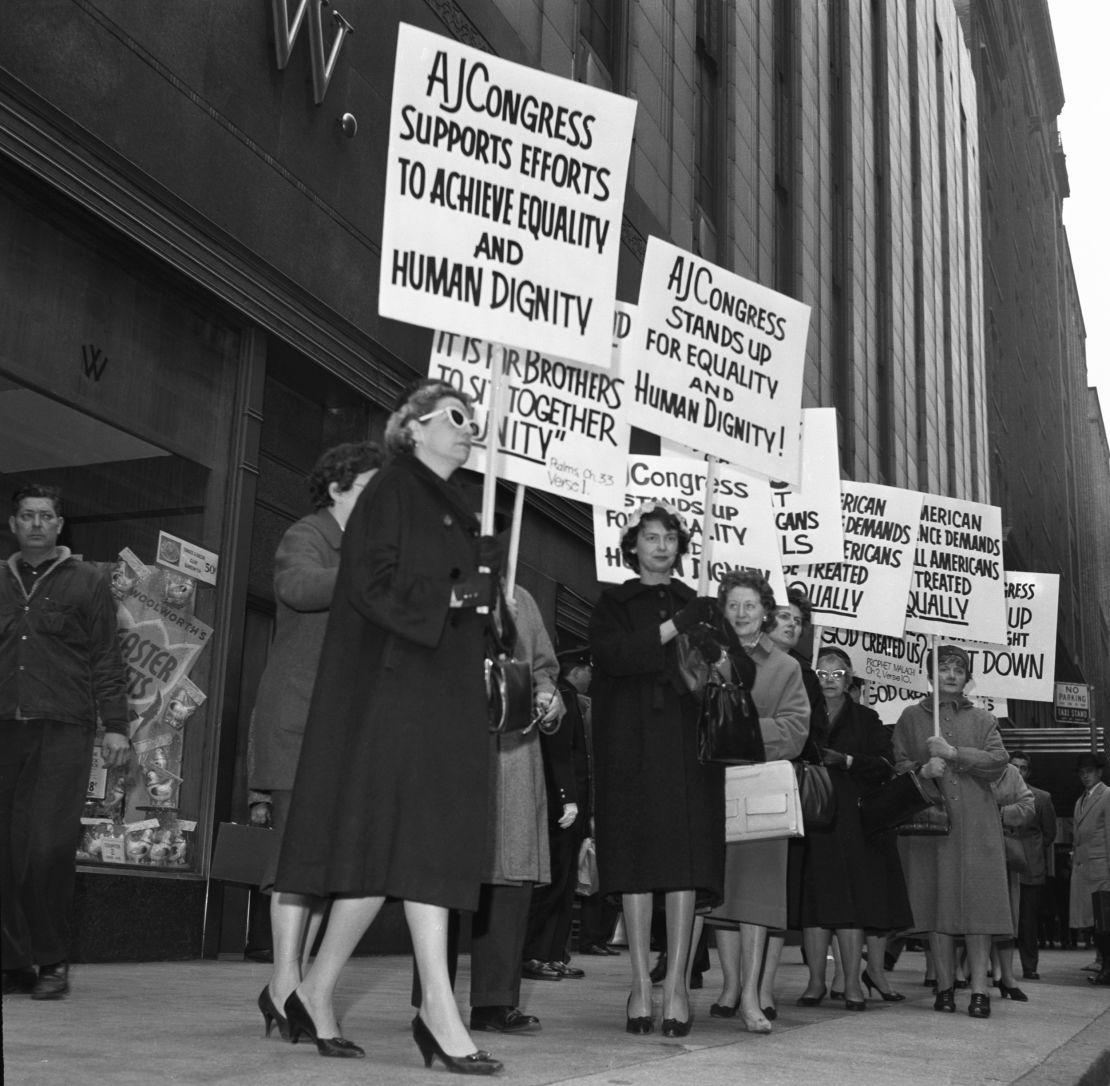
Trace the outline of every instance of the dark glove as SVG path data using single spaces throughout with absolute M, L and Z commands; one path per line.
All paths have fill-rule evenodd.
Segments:
M 839 767 L 843 767 L 847 765 L 847 756 L 840 752 L 830 749 L 826 749 L 823 754 L 822 759 L 822 763 L 826 766 Z
M 484 568 L 496 576 L 501 572 L 504 560 L 504 549 L 498 536 L 479 536 L 478 555 L 478 564 L 480 568 Z
M 458 606 L 465 607 L 474 607 L 491 606 L 494 598 L 493 594 L 496 582 L 493 576 L 487 573 L 474 573 L 456 582 L 453 586 L 452 595 Z
M 724 645 L 714 634 L 713 630 L 704 623 L 698 623 L 688 628 L 684 633 L 690 645 L 696 650 L 707 663 L 711 664 L 719 662 L 724 650 Z
M 674 615 L 672 620 L 678 632 L 686 632 L 691 627 L 698 623 L 704 623 L 712 625 L 719 621 L 721 613 L 715 600 L 708 597 L 697 597 Z

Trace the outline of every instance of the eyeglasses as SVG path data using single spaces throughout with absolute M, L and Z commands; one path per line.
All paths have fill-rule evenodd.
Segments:
M 462 409 L 452 406 L 448 406 L 433 411 L 417 418 L 418 422 L 424 423 L 440 415 L 446 415 L 450 423 L 459 430 L 467 431 L 472 435 L 478 435 L 478 424 L 466 415 Z
M 55 523 L 59 518 L 56 513 L 49 511 L 31 511 L 25 510 L 20 512 L 16 515 L 16 519 L 23 525 L 30 525 L 35 522 L 38 521 L 45 525 L 49 525 Z
M 838 669 L 833 671 L 819 670 L 815 672 L 818 679 L 823 681 L 831 679 L 840 680 L 846 677 L 848 673 L 846 669 Z

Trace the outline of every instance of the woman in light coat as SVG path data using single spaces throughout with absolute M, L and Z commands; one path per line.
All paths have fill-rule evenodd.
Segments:
M 952 824 L 947 836 L 910 836 L 901 838 L 903 865 L 916 931 L 928 933 L 938 978 L 934 1010 L 954 1012 L 955 944 L 959 935 L 966 938 L 971 992 L 970 1017 L 989 1018 L 988 969 L 992 936 L 1009 933 L 1012 929 L 1001 824 L 991 784 L 1003 774 L 1009 761 L 994 716 L 973 706 L 963 693 L 971 675 L 969 655 L 959 646 L 948 645 L 939 647 L 933 695 L 904 710 L 894 728 L 894 754 L 897 772 L 919 771 L 922 777 L 938 781 Z M 939 699 L 940 735 L 934 735 L 934 697 Z

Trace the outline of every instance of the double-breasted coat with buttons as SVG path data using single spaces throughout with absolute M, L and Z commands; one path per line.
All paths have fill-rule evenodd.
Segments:
M 591 691 L 595 784 L 596 845 L 601 893 L 610 894 L 695 889 L 700 903 L 713 904 L 721 898 L 724 871 L 724 805 L 723 766 L 699 764 L 696 746 L 697 701 L 679 673 L 675 641 L 661 645 L 659 626 L 692 599 L 695 593 L 679 582 L 650 586 L 635 579 L 603 590 L 591 618 L 590 640 L 594 669 Z
M 477 571 L 477 521 L 461 491 L 408 454 L 402 454 L 372 479 L 359 499 L 344 531 L 340 566 L 310 710 L 275 885 L 278 890 L 319 894 L 383 895 L 472 911 L 476 907 L 486 850 L 489 741 L 484 680 L 485 617 L 472 608 L 449 608 L 452 587 Z
M 955 762 L 947 762 L 943 777 L 938 780 L 950 816 L 951 828 L 947 836 L 899 837 L 899 843 L 916 932 L 1006 935 L 1012 932 L 1003 836 L 997 802 L 991 784 L 1004 774 L 1009 759 L 993 716 L 962 697 L 956 702 L 944 700 L 940 707 L 940 734 L 959 752 Z M 932 698 L 928 697 L 902 713 L 894 728 L 893 747 L 898 772 L 910 771 L 929 760 L 926 740 L 934 731 Z

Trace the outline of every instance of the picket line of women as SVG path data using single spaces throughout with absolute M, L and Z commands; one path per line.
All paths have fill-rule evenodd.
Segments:
M 685 1036 L 693 1024 L 688 985 L 690 949 L 705 922 L 714 928 L 724 983 L 710 1014 L 767 1034 L 777 1014 L 775 971 L 787 927 L 803 928 L 811 977 L 797 1003 L 812 1007 L 826 999 L 825 954 L 835 932 L 843 963 L 843 990 L 831 993 L 851 1011 L 866 1008 L 862 985 L 896 1002 L 883 968 L 885 935 L 903 928 L 930 932 L 938 968 L 937 1009 L 952 1010 L 953 941 L 964 936 L 971 962 L 972 1014 L 989 1015 L 986 972 L 991 936 L 1012 932 L 998 807 L 991 789 L 1007 762 L 993 719 L 961 698 L 969 673 L 965 654 L 942 652 L 937 687 L 943 728 L 933 736 L 930 702 L 906 711 L 891 737 L 874 713 L 848 698 L 852 664 L 838 649 L 821 653 L 815 673 L 793 651 L 809 618 L 802 596 L 777 604 L 765 579 L 749 571 L 727 574 L 716 599 L 700 598 L 675 578 L 691 534 L 679 512 L 654 503 L 636 512 L 622 532 L 620 550 L 634 578 L 602 591 L 591 620 L 597 853 L 603 893 L 620 898 L 632 970 L 623 1024 L 634 1035 L 655 1031 L 649 951 L 652 910 L 665 907 L 668 952 L 659 1028 L 665 1036 Z M 451 911 L 475 911 L 486 874 L 491 765 L 484 670 L 487 614 L 498 577 L 499 553 L 452 477 L 468 458 L 473 431 L 471 398 L 448 383 L 424 380 L 405 395 L 387 424 L 385 465 L 375 450 L 357 447 L 318 482 L 318 512 L 291 531 L 289 564 L 312 551 L 311 591 L 287 596 L 257 716 L 288 717 L 281 771 L 258 786 L 279 789 L 281 848 L 274 879 L 275 971 L 257 1002 L 267 1028 L 294 1042 L 306 1036 L 324 1057 L 359 1058 L 365 1050 L 342 1034 L 332 1000 L 341 971 L 387 897 L 403 900 L 419 977 L 419 1005 L 410 1029 L 426 1067 L 438 1058 L 453 1073 L 492 1074 L 503 1064 L 474 1044 L 458 1010 L 448 958 L 448 922 Z M 835 827 L 788 844 L 786 839 L 725 845 L 723 766 L 699 762 L 695 730 L 698 702 L 679 667 L 678 642 L 684 634 L 706 660 L 720 662 L 751 690 L 768 759 L 804 759 L 827 766 L 839 803 Z M 885 783 L 893 763 L 939 781 L 953 815 L 947 838 L 904 841 L 905 877 L 894 835 L 864 836 L 855 807 L 859 796 Z M 282 663 L 282 624 L 301 625 L 309 614 L 312 631 L 292 640 L 300 672 Z M 328 918 L 316 955 L 308 954 L 325 904 Z M 269 720 L 255 719 L 259 737 L 274 733 Z

